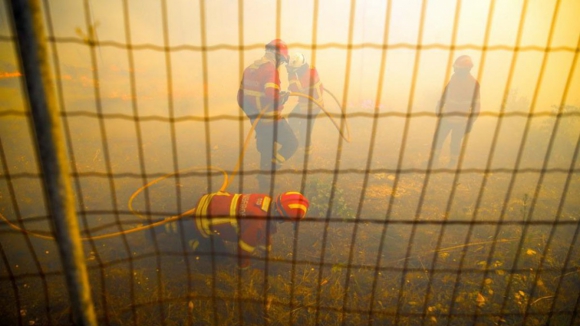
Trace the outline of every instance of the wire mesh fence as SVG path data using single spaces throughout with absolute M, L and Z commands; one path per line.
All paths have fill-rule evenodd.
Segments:
M 580 125 L 579 78 L 580 24 L 574 16 L 580 7 L 576 1 L 531 2 L 393 1 L 103 1 L 86 1 L 42 2 L 35 23 L 43 23 L 48 68 L 42 76 L 51 80 L 60 126 L 73 193 L 93 307 L 99 324 L 171 325 L 176 324 L 251 325 L 255 324 L 426 325 L 572 325 L 580 322 L 579 169 Z M 0 100 L 0 211 L 1 297 L 2 314 L 8 324 L 72 324 L 77 322 L 56 235 L 59 230 L 47 189 L 46 163 L 38 149 L 48 140 L 38 136 L 29 84 L 33 77 L 22 72 L 27 64 L 13 14 L 18 0 L 0 6 Z M 279 90 L 290 89 L 293 55 L 299 51 L 319 75 L 324 95 L 318 100 L 314 90 L 291 92 L 264 148 L 263 122 L 248 118 L 236 101 L 236 91 L 247 86 L 245 69 L 268 57 L 265 45 L 277 37 L 287 42 L 291 68 L 278 67 Z M 308 201 L 307 215 L 296 223 L 289 221 L 283 198 L 301 193 Z M 295 149 L 280 162 L 261 163 L 262 156 L 283 153 L 288 141 L 282 130 L 287 120 L 295 139 Z M 459 84 L 463 54 L 471 58 L 470 84 Z M 213 203 L 229 199 L 227 209 L 215 213 Z M 462 105 L 453 97 L 461 87 L 467 94 Z M 221 241 L 228 234 L 222 226 L 233 227 L 233 241 Z M 452 110 L 463 105 L 471 110 Z

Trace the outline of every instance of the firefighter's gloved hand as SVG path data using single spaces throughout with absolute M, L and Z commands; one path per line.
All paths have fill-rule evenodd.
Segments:
M 279 96 L 280 100 L 280 105 L 281 105 L 285 104 L 288 99 L 290 95 L 290 93 L 288 92 L 282 91 Z

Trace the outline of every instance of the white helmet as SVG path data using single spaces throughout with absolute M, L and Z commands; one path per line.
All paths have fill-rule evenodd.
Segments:
M 299 68 L 306 64 L 306 60 L 303 54 L 301 53 L 296 53 L 292 55 L 289 62 L 289 66 L 293 68 Z

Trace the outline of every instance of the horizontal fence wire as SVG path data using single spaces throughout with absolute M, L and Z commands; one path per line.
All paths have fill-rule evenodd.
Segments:
M 311 141 L 318 146 L 313 153 L 298 152 L 278 170 L 261 168 L 253 136 L 247 148 L 244 141 L 252 126 L 242 110 L 233 106 L 228 114 L 212 110 L 212 75 L 221 73 L 210 62 L 213 55 L 227 51 L 240 81 L 254 54 L 268 41 L 247 43 L 247 1 L 237 1 L 238 44 L 224 44 L 209 33 L 208 1 L 190 3 L 201 13 L 196 28 L 199 44 L 171 44 L 170 1 L 160 1 L 160 44 L 135 42 L 136 27 L 129 0 L 122 0 L 122 41 L 100 40 L 92 1 L 83 0 L 81 13 L 88 37 L 57 36 L 59 14 L 51 1 L 43 1 L 46 37 L 51 56 L 68 157 L 92 293 L 99 324 L 167 325 L 176 324 L 360 325 L 573 324 L 580 322 L 580 218 L 577 208 L 580 136 L 576 130 L 580 109 L 570 102 L 575 90 L 580 37 L 576 46 L 555 45 L 555 29 L 566 2 L 556 1 L 549 14 L 550 23 L 545 45 L 527 45 L 522 40 L 532 3 L 523 0 L 514 44 L 500 45 L 490 42 L 497 1 L 491 0 L 481 43 L 458 44 L 463 2 L 457 0 L 449 44 L 426 40 L 429 1 L 421 2 L 416 39 L 413 43 L 392 42 L 394 1 L 386 2 L 381 42 L 355 42 L 360 1 L 349 1 L 345 42 L 320 42 L 321 1 L 312 1 L 311 44 L 289 40 L 288 48 L 308 52 L 312 66 L 322 66 L 323 50 L 338 50 L 345 63 L 333 67 L 344 79 L 336 104 L 345 109 L 314 117 L 305 113 L 292 114 L 316 131 Z M 0 231 L 2 313 L 11 324 L 72 324 L 64 277 L 54 242 L 37 236 L 50 237 L 50 215 L 42 199 L 42 179 L 33 145 L 29 144 L 31 113 L 25 105 L 0 107 L 1 126 L 18 125 L 22 131 L 0 133 L 0 188 L 3 224 Z M 446 53 L 446 75 L 434 89 L 444 89 L 451 77 L 455 59 L 465 51 L 481 53 L 476 66 L 482 89 L 492 82 L 485 74 L 493 53 L 507 53 L 509 64 L 498 110 L 482 109 L 474 126 L 486 119 L 495 123 L 465 134 L 455 165 L 440 165 L 436 141 L 449 118 L 474 118 L 473 112 L 435 112 L 415 106 L 420 95 L 421 62 L 432 50 Z M 243 258 L 241 245 L 224 242 L 212 235 L 203 246 L 192 239 L 193 212 L 180 217 L 205 194 L 218 192 L 223 174 L 235 179 L 229 186 L 239 193 L 257 193 L 256 178 L 270 176 L 268 195 L 274 202 L 280 190 L 304 193 L 310 204 L 308 214 L 297 223 L 286 223 L 282 216 L 267 217 L 264 237 L 273 239 L 272 250 L 255 250 L 249 269 L 239 268 Z M 101 49 L 119 49 L 127 63 L 128 107 L 120 113 L 110 108 L 104 93 Z M 137 55 L 152 52 L 160 54 L 164 100 L 162 114 L 147 111 L 147 100 L 141 97 Z M 372 110 L 349 106 L 351 93 L 363 81 L 354 76 L 353 53 L 366 50 L 380 51 L 376 80 L 364 80 L 376 89 Z M 403 109 L 380 108 L 390 90 L 386 80 L 395 51 L 412 50 L 409 91 Z M 94 83 L 80 104 L 69 101 L 75 94 L 67 87 L 65 45 L 74 45 L 87 50 L 88 77 Z M 189 87 L 201 98 L 194 112 L 179 112 L 177 77 L 180 69 L 176 54 L 190 54 L 199 66 L 200 85 Z M 542 58 L 527 107 L 512 109 L 509 105 L 521 55 L 532 52 Z M 549 111 L 539 105 L 539 93 L 552 76 L 547 68 L 551 54 L 571 54 L 571 64 L 557 77 L 565 81 L 562 94 L 554 95 L 556 104 Z M 341 131 L 356 123 L 351 143 L 336 132 L 320 133 L 324 119 L 333 118 Z M 284 38 L 283 1 L 276 1 L 274 38 Z M 517 123 L 521 132 L 505 156 L 505 130 Z M 417 147 L 416 121 L 429 121 L 428 140 Z M 15 47 L 14 32 L 0 35 L 0 45 Z M 262 222 L 261 216 L 236 216 L 237 224 Z M 27 94 L 19 88 L 16 94 L 27 104 Z M 165 219 L 173 220 L 156 228 L 146 228 Z M 102 234 L 119 234 L 109 239 L 96 239 Z M 539 135 L 536 124 L 548 120 Z M 541 140 L 543 149 L 529 158 Z M 190 165 L 203 165 L 206 169 L 187 170 Z M 482 147 L 474 159 L 472 146 Z
M 462 44 L 454 45 L 433 43 L 429 44 L 418 44 L 404 43 L 384 44 L 367 42 L 363 43 L 344 44 L 338 43 L 320 43 L 313 46 L 306 43 L 296 43 L 288 42 L 288 47 L 295 48 L 308 49 L 313 47 L 317 50 L 335 49 L 350 50 L 372 49 L 381 50 L 395 50 L 399 49 L 420 50 L 468 50 L 491 51 L 529 52 L 577 52 L 579 49 L 568 46 L 549 46 L 543 47 L 535 45 L 509 46 L 511 45 L 491 45 L 483 46 L 475 44 Z M 128 44 L 114 41 L 84 40 L 74 37 L 48 37 L 47 41 L 59 44 L 69 44 L 90 45 L 96 47 L 109 47 L 127 50 L 151 50 L 161 52 L 177 52 L 182 51 L 203 52 L 207 52 L 223 50 L 244 51 L 253 50 L 260 50 L 265 46 L 262 44 L 247 44 L 241 45 L 221 44 L 201 46 L 189 45 L 161 46 L 153 44 Z M 0 35 L 0 41 L 13 41 L 12 37 L 5 35 Z

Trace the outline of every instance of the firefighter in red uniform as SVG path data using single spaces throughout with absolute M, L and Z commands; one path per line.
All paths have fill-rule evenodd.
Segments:
M 198 202 L 192 218 L 183 218 L 175 222 L 167 223 L 154 229 L 156 233 L 169 233 L 180 234 L 180 226 L 190 247 L 194 250 L 210 252 L 211 248 L 217 252 L 221 240 L 238 243 L 239 267 L 243 269 L 250 267 L 250 257 L 256 249 L 271 251 L 271 236 L 277 232 L 276 223 L 288 220 L 294 222 L 301 220 L 306 214 L 309 206 L 308 200 L 298 192 L 286 192 L 279 195 L 273 203 L 271 198 L 264 194 L 231 194 L 222 192 L 203 195 Z M 208 237 L 213 237 L 214 247 L 211 247 L 211 241 Z
M 320 80 L 318 72 L 314 67 L 310 67 L 302 53 L 295 53 L 287 66 L 289 84 L 288 89 L 292 92 L 302 93 L 311 97 L 323 106 L 323 86 Z M 321 109 L 319 106 L 313 103 L 308 99 L 300 96 L 298 102 L 291 112 L 291 118 L 289 122 L 292 128 L 298 135 L 300 139 L 300 143 L 304 142 L 304 150 L 309 153 L 312 151 L 311 142 L 311 136 L 315 120 Z
M 470 73 L 473 63 L 470 57 L 466 55 L 462 55 L 456 59 L 453 65 L 454 73 L 448 83 L 436 108 L 437 116 L 442 117 L 433 155 L 433 162 L 438 162 L 439 156 L 443 143 L 449 134 L 451 134 L 449 167 L 454 167 L 457 163 L 462 141 L 465 134 L 470 132 L 474 123 L 480 112 L 480 86 L 478 82 Z
M 260 113 L 265 110 L 255 128 L 257 149 L 261 155 L 260 166 L 261 171 L 270 171 L 277 168 L 294 154 L 298 147 L 298 142 L 286 119 L 280 115 L 289 94 L 281 91 L 280 80 L 278 69 L 281 64 L 288 62 L 288 49 L 285 43 L 278 38 L 265 45 L 265 54 L 261 59 L 254 62 L 244 70 L 243 76 L 237 96 L 238 105 L 250 119 L 253 124 Z M 271 173 L 258 175 L 260 191 L 269 192 L 270 187 Z M 280 147 L 278 151 L 276 147 L 278 143 Z

